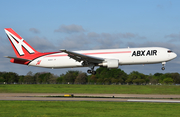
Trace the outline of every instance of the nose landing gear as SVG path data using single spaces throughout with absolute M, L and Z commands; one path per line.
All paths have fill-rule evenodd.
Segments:
M 165 67 L 164 67 L 166 63 L 167 62 L 162 62 L 162 68 L 160 69 L 165 70 Z

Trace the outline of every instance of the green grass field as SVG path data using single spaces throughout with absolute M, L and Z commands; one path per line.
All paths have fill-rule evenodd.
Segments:
M 15 84 L 17 85 L 0 85 L 0 93 L 83 93 L 108 94 L 180 94 L 180 86 L 170 85 L 161 85 L 163 86 L 155 85 L 74 85 L 50 84 L 46 84 L 36 85 L 38 84 L 32 85 L 19 85 Z
M 13 117 L 17 117 L 21 116 L 23 117 L 28 116 L 32 117 L 37 116 L 42 117 L 40 116 L 46 117 L 55 116 L 62 117 L 67 116 L 72 117 L 81 117 L 79 116 L 88 117 L 103 117 L 120 116 L 125 117 L 123 116 L 130 117 L 160 117 L 178 117 L 180 114 L 179 107 L 180 109 L 180 104 L 174 103 L 145 103 L 125 102 L 90 102 L 82 101 L 78 102 L 64 101 L 0 101 L 0 116 L 3 117 L 8 117 L 6 116 Z
M 104 102 L 82 101 L 0 101 L 0 117 L 20 117 L 28 116 L 32 117 L 37 116 L 42 117 L 59 116 L 63 117 L 66 116 L 73 117 L 71 116 L 78 117 L 82 116 L 85 117 L 103 117 L 120 116 L 125 117 L 123 116 L 130 117 L 152 117 L 156 116 L 160 117 L 179 116 L 180 114 L 180 103 L 158 103 L 124 102 Z M 41 85 L 0 85 L 0 93 L 97 93 L 104 94 L 102 93 L 111 94 L 180 94 L 180 86 L 168 85 L 159 86 L 137 85 L 68 85 L 54 84 L 56 85 L 48 84 Z

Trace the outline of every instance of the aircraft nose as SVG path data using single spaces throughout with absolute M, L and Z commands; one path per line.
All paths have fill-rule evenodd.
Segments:
M 176 52 L 175 54 L 174 52 L 174 58 L 178 57 L 177 56 Z
M 173 59 L 177 57 L 177 54 L 175 53 L 174 52 L 172 56 L 173 58 Z

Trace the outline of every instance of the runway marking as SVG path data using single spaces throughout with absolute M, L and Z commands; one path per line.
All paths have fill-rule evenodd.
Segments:
M 180 103 L 180 101 L 178 100 L 138 100 L 130 99 L 126 101 L 133 102 L 160 102 L 163 103 L 161 102 L 170 103 Z

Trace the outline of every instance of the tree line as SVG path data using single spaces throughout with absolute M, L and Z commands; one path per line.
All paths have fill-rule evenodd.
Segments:
M 162 74 L 164 73 L 158 73 L 147 75 L 140 73 L 137 71 L 133 71 L 129 74 L 125 73 L 123 70 L 119 69 L 110 69 L 102 67 L 101 67 L 96 70 L 96 75 L 86 75 L 88 74 L 83 72 L 77 71 L 69 71 L 64 74 L 62 74 L 59 76 L 53 74 L 49 72 L 40 72 L 33 74 L 31 71 L 29 72 L 25 75 L 18 75 L 17 73 L 11 72 L 0 72 L 0 83 L 3 84 L 17 84 L 15 83 L 22 84 L 135 84 L 140 85 L 145 84 L 143 85 L 150 84 L 180 84 L 180 74 L 178 73 L 168 73 Z

